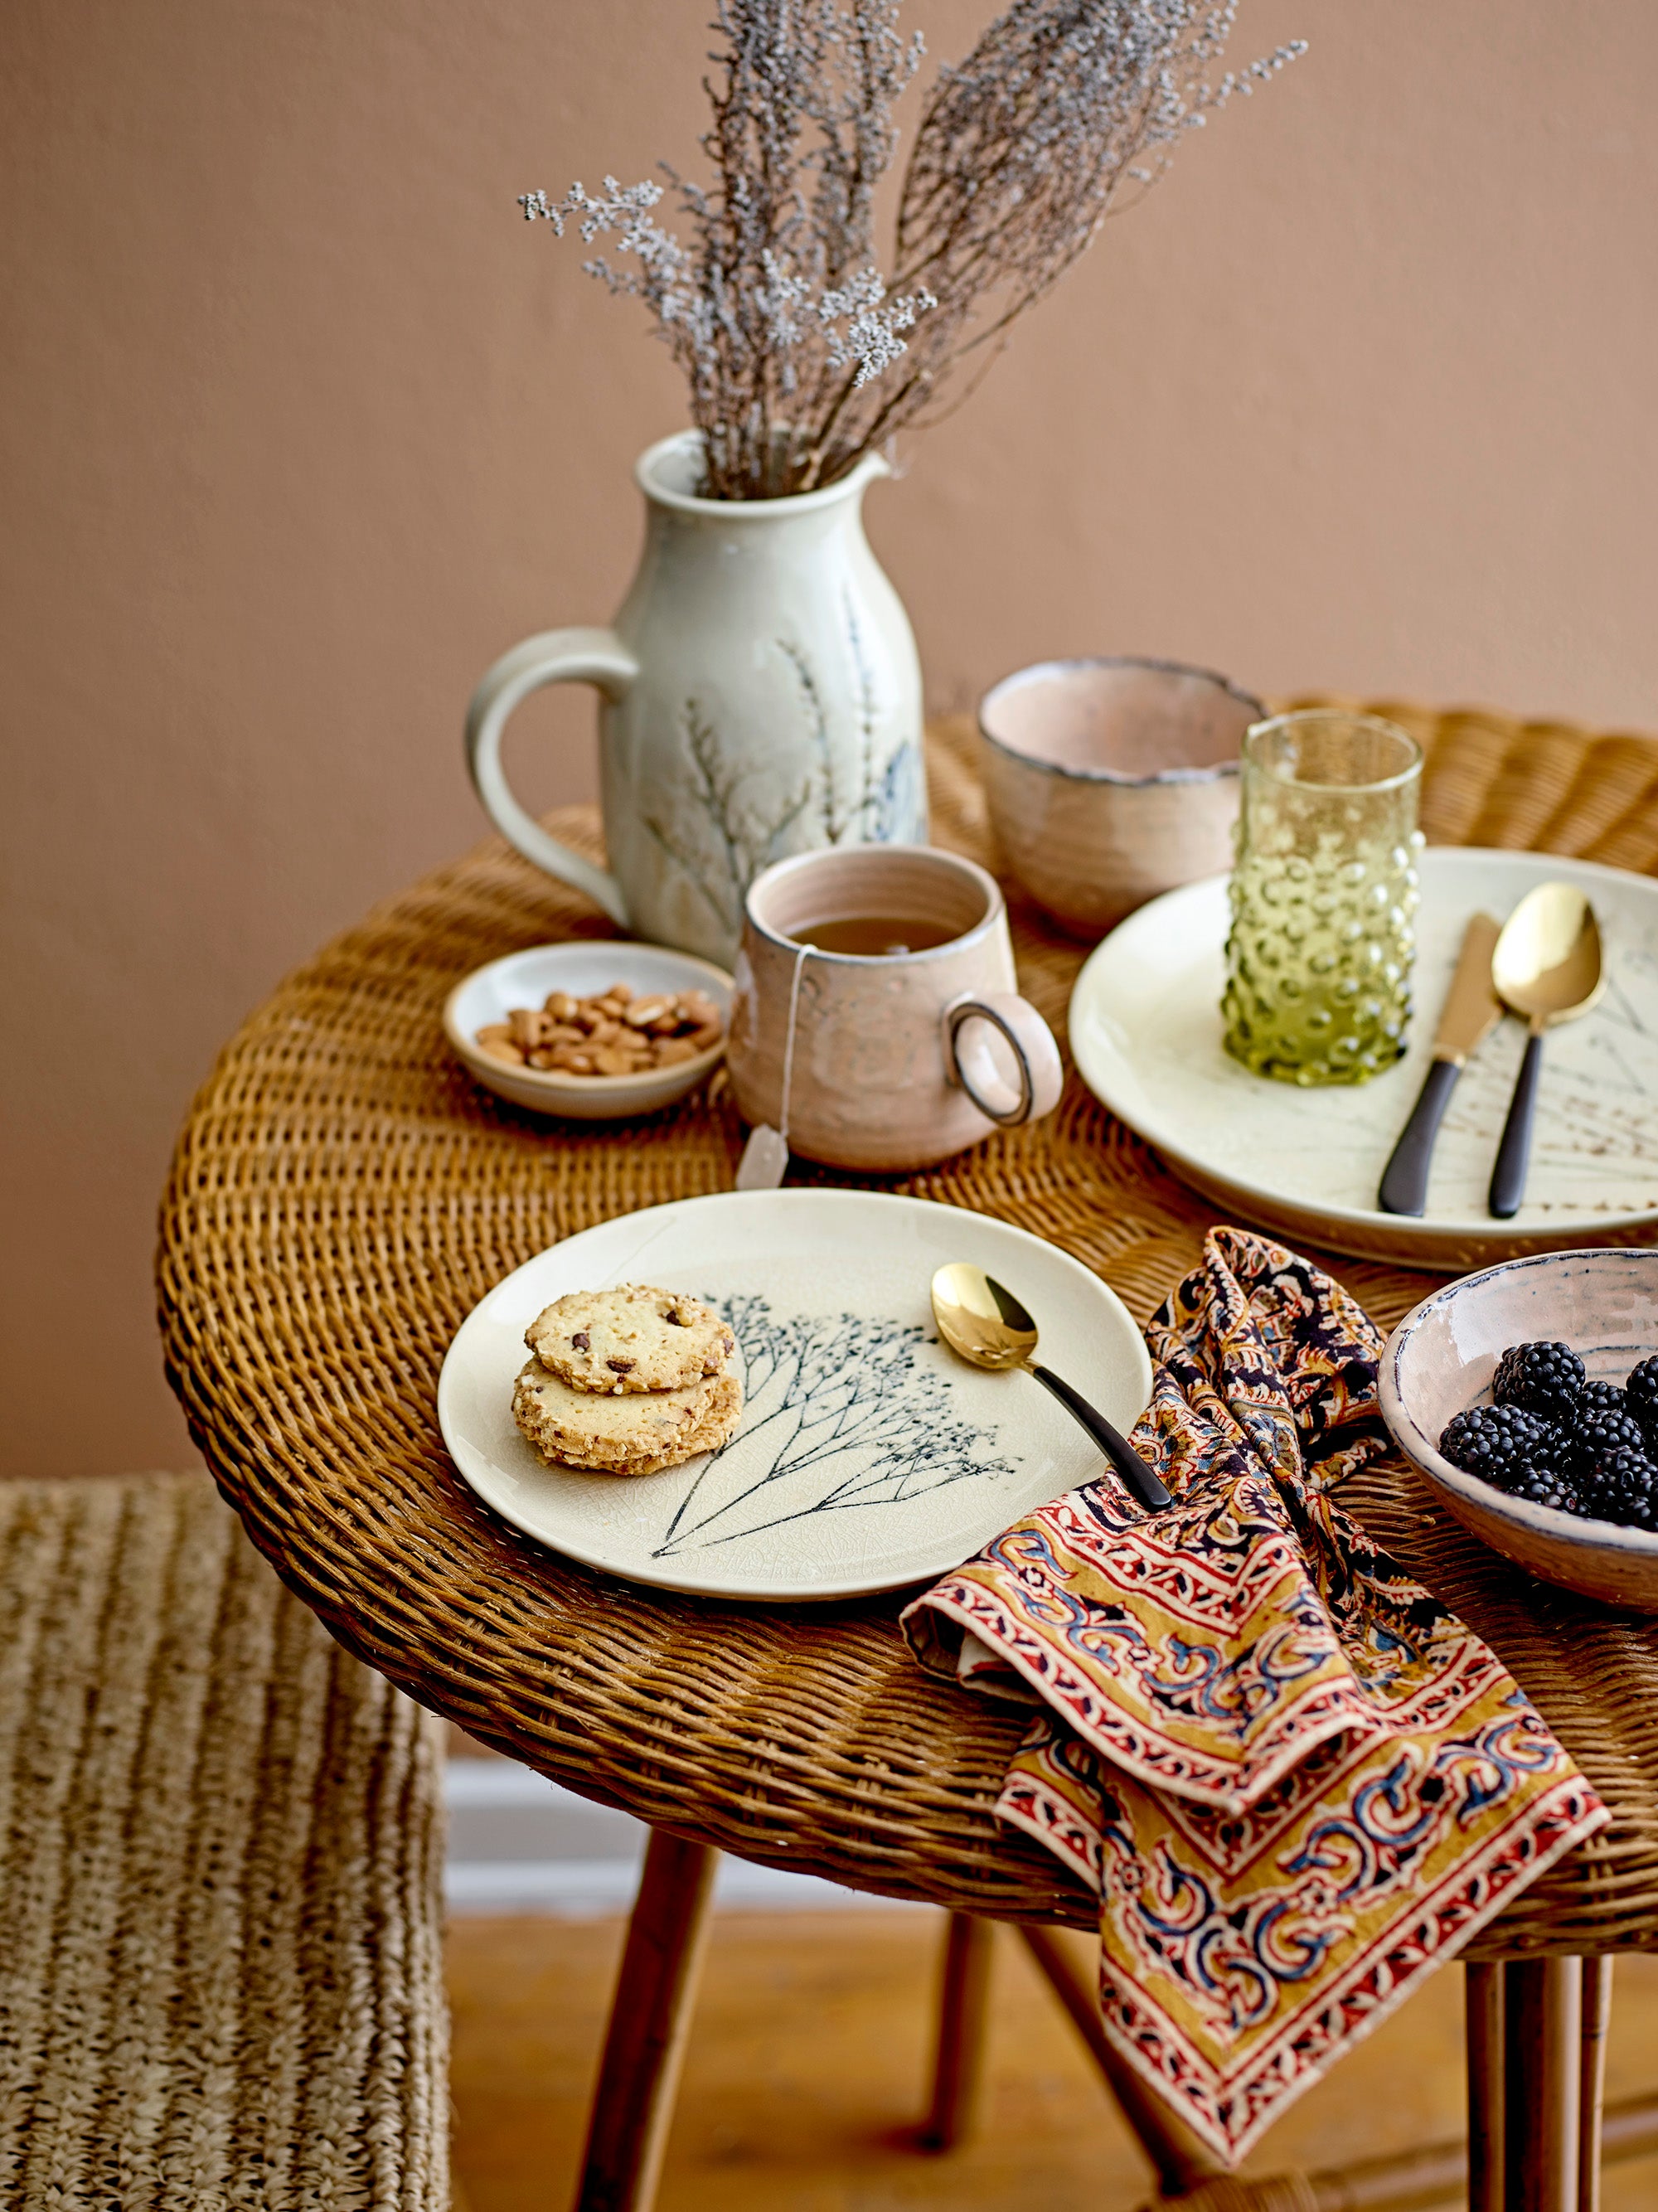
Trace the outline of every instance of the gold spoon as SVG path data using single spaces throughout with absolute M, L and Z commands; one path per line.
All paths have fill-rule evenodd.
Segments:
M 1090 1434 L 1135 1497 L 1153 1510 L 1172 1504 L 1171 1497 L 1155 1474 L 1116 1428 L 1071 1386 L 1049 1370 L 1034 1363 L 1039 1333 L 1032 1317 L 1011 1292 L 975 1265 L 957 1262 L 939 1267 L 931 1280 L 931 1302 L 941 1339 L 969 1364 L 993 1372 L 1021 1367 L 1044 1384 Z
M 1500 934 L 1492 957 L 1492 985 L 1508 1008 L 1528 1022 L 1529 1035 L 1489 1188 L 1489 1211 L 1497 1218 L 1509 1219 L 1518 1212 L 1525 1188 L 1545 1031 L 1587 1012 L 1600 997 L 1605 983 L 1601 942 L 1594 913 L 1585 895 L 1574 885 L 1557 881 L 1538 885 L 1517 904 Z

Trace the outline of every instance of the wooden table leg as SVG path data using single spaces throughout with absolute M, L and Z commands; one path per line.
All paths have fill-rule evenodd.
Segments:
M 1204 2180 L 1224 2173 L 1221 2161 L 1153 2097 L 1107 2039 L 1101 2021 L 1097 1991 L 1079 1975 L 1070 1954 L 1054 1930 L 1039 1924 L 1021 1924 L 1018 1932 L 1083 2039 L 1135 2136 L 1157 2172 L 1160 2191 L 1166 2197 L 1183 2196 Z
M 1467 2197 L 1468 2212 L 1504 2212 L 1504 1966 L 1500 1961 L 1488 1964 L 1470 1963 L 1465 1969 L 1465 2027 L 1468 2151 Z
M 981 1917 L 951 1912 L 947 1923 L 931 2107 L 920 2136 L 926 2148 L 941 2151 L 951 2148 L 973 2123 L 981 2072 L 989 1973 L 994 1932 L 993 1923 Z
M 1580 2182 L 1579 2132 L 1582 2044 L 1582 1960 L 1576 1958 L 1510 1960 L 1505 1966 L 1505 2212 L 1577 2212 Z
M 1600 2176 L 1606 2046 L 1610 2019 L 1613 1960 L 1609 1955 L 1586 1957 L 1582 1961 L 1582 2041 L 1580 2093 L 1580 2173 L 1576 2212 L 1600 2212 Z
M 614 1995 L 574 2208 L 576 2212 L 649 2212 L 655 2198 L 708 1935 L 708 1909 L 719 1855 L 714 1848 L 652 1832 Z

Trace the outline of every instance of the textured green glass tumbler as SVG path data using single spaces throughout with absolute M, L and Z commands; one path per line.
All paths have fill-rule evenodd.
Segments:
M 1405 1050 L 1418 890 L 1420 749 L 1405 732 L 1378 718 L 1316 708 L 1255 724 L 1242 740 L 1241 798 L 1222 1009 L 1226 1050 L 1256 1073 L 1304 1085 L 1364 1083 Z

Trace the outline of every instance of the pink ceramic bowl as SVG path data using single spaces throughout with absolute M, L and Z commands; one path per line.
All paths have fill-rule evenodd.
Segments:
M 1094 939 L 1132 909 L 1168 890 L 1230 868 L 1239 799 L 1239 750 L 1245 732 L 1266 713 L 1260 702 L 1212 672 L 1152 659 L 1102 658 L 1049 662 L 1023 669 L 993 686 L 981 702 L 979 761 L 991 817 L 1009 867 L 1028 892 L 1068 931 Z
M 1537 1577 L 1623 1608 L 1658 1613 L 1658 1534 L 1577 1517 L 1510 1497 L 1448 1462 L 1436 1441 L 1454 1413 L 1488 1401 L 1497 1359 L 1513 1343 L 1564 1340 L 1582 1356 L 1590 1377 L 1621 1382 L 1634 1364 L 1658 1350 L 1658 1249 L 1607 1249 L 1544 1253 L 1513 1260 L 1448 1285 L 1419 1304 L 1394 1331 L 1383 1350 L 1380 1376 L 1381 1407 L 1388 1429 L 1450 1513 L 1490 1547 Z

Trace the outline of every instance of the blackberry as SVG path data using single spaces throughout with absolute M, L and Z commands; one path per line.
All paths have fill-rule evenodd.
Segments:
M 1515 1480 L 1509 1490 L 1513 1496 L 1575 1515 L 1584 1516 L 1588 1510 L 1571 1481 L 1558 1467 L 1544 1458 L 1531 1462 Z
M 1546 1447 L 1556 1443 L 1556 1431 L 1536 1414 L 1514 1406 L 1477 1406 L 1455 1416 L 1440 1435 L 1440 1449 L 1454 1464 L 1506 1491 L 1528 1469 L 1533 1459 L 1544 1457 Z
M 1600 1464 L 1618 1451 L 1628 1450 L 1644 1457 L 1645 1442 L 1640 1424 L 1631 1413 L 1592 1406 L 1573 1421 L 1566 1435 L 1566 1460 L 1571 1473 L 1581 1478 L 1588 1476 Z
M 1658 1468 L 1638 1450 L 1618 1449 L 1603 1459 L 1582 1486 L 1583 1505 L 1591 1517 L 1649 1530 L 1658 1525 Z
M 1502 1354 L 1494 1376 L 1492 1395 L 1496 1405 L 1517 1407 L 1548 1419 L 1563 1420 L 1570 1417 L 1584 1386 L 1585 1370 L 1582 1359 L 1563 1341 L 1523 1343 L 1509 1348 Z
M 1638 1419 L 1642 1419 L 1638 1407 L 1630 1401 L 1624 1389 L 1608 1382 L 1591 1380 L 1585 1383 L 1577 1401 L 1576 1411 L 1579 1417 L 1591 1410 L 1628 1413 Z
M 1625 1388 L 1628 1408 L 1640 1422 L 1649 1437 L 1658 1433 L 1658 1357 L 1652 1357 L 1640 1362 L 1628 1376 Z

